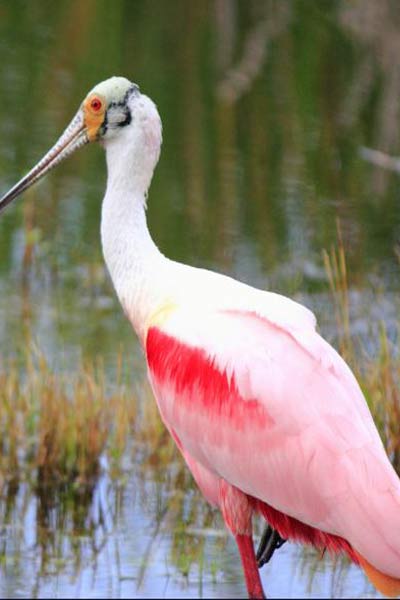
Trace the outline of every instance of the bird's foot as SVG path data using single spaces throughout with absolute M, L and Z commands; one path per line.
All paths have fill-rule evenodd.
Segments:
M 270 525 L 266 525 L 263 533 L 257 550 L 256 557 L 258 568 L 260 568 L 265 564 L 269 562 L 273 555 L 276 549 L 280 548 L 287 540 L 283 539 L 276 530 L 273 529 Z

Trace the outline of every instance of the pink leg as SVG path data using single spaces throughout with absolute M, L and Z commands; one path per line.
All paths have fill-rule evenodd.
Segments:
M 244 572 L 248 595 L 250 599 L 265 599 L 258 568 L 252 538 L 252 527 L 251 520 L 253 509 L 246 494 L 221 479 L 219 493 L 219 503 L 225 522 L 227 526 L 233 534 L 237 543 Z
M 248 594 L 250 599 L 264 599 L 265 597 L 260 577 L 255 555 L 252 536 L 239 534 L 235 536 L 235 537 L 239 550 L 243 567 L 246 583 Z

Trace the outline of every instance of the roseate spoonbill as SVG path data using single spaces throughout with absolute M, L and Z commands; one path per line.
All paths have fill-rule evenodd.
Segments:
M 140 339 L 147 361 L 149 377 L 162 418 L 208 502 L 219 507 L 228 528 L 236 539 L 243 567 L 249 597 L 264 597 L 252 540 L 252 513 L 260 513 L 272 529 L 267 533 L 267 546 L 278 544 L 285 539 L 311 544 L 318 548 L 344 553 L 362 567 L 373 584 L 383 593 L 394 595 L 400 593 L 400 481 L 389 461 L 358 383 L 341 357 L 316 331 L 315 317 L 307 308 L 281 295 L 252 288 L 227 276 L 171 261 L 160 252 L 148 232 L 145 213 L 147 193 L 160 152 L 162 125 L 155 104 L 134 84 L 122 77 L 113 77 L 92 88 L 68 127 L 45 157 L 0 200 L 0 210 L 79 147 L 98 140 L 106 150 L 108 173 L 107 187 L 102 206 L 101 237 L 105 260 L 122 307 Z

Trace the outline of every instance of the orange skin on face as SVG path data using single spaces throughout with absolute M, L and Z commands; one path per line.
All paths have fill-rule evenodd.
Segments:
M 104 120 L 106 109 L 106 101 L 104 97 L 98 94 L 92 94 L 86 98 L 83 104 L 84 120 L 88 137 L 91 142 L 96 140 L 98 135 L 99 130 Z

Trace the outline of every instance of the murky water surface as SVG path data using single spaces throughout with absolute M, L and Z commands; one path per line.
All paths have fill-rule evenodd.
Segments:
M 395 156 L 400 151 L 398 53 L 399 4 L 388 0 L 355 2 L 259 1 L 150 2 L 69 0 L 32 2 L 4 0 L 0 1 L 0 194 L 41 157 L 65 126 L 90 87 L 115 73 L 128 76 L 156 101 L 163 121 L 164 145 L 149 197 L 149 226 L 162 252 L 178 260 L 223 271 L 255 285 L 291 295 L 316 310 L 324 335 L 334 340 L 335 325 L 321 251 L 336 243 L 338 220 L 348 260 L 353 331 L 372 347 L 379 322 L 385 321 L 394 340 L 398 310 L 399 272 L 400 188 L 397 174 L 368 163 L 361 154 L 366 146 Z M 217 516 L 204 505 L 187 476 L 175 478 L 170 474 L 183 467 L 177 455 L 167 469 L 146 468 L 137 452 L 127 454 L 125 464 L 117 476 L 103 463 L 101 476 L 93 488 L 36 494 L 31 481 L 5 486 L 0 508 L 0 597 L 244 597 L 245 589 L 236 550 Z M 79 361 L 101 357 L 111 380 L 117 354 L 122 351 L 124 369 L 135 382 L 144 380 L 144 366 L 136 339 L 119 307 L 103 265 L 98 233 L 101 201 L 106 179 L 103 152 L 98 146 L 83 149 L 18 201 L 0 220 L 0 345 L 2 358 L 21 356 L 21 348 L 35 342 L 56 371 L 72 374 Z M 372 597 L 376 595 L 359 570 L 286 544 L 262 574 L 269 597 Z

